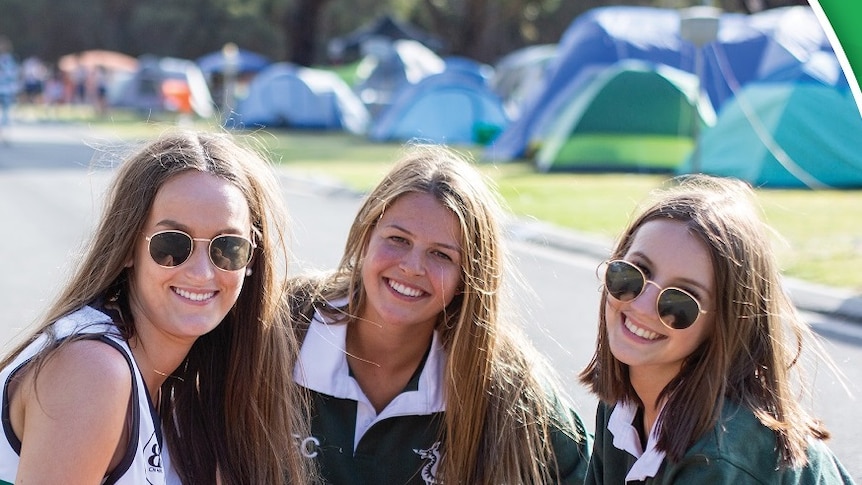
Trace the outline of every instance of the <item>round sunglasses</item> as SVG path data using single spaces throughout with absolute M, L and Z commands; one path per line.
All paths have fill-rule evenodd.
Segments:
M 602 263 L 605 267 L 604 284 L 609 296 L 619 301 L 626 302 L 633 301 L 645 291 L 647 284 L 651 284 L 660 289 L 656 304 L 656 309 L 661 321 L 666 327 L 679 330 L 687 328 L 694 324 L 701 314 L 707 313 L 701 306 L 699 301 L 688 291 L 675 287 L 667 287 L 663 288 L 647 278 L 639 267 L 627 261 L 621 260 L 613 260 Z
M 175 268 L 188 260 L 193 252 L 195 241 L 201 241 L 208 242 L 208 251 L 209 259 L 216 268 L 225 271 L 237 271 L 248 265 L 252 258 L 256 245 L 249 239 L 240 235 L 226 234 L 219 235 L 211 239 L 201 238 L 194 238 L 182 231 L 176 230 L 163 230 L 144 238 L 148 241 L 148 251 L 155 263 L 166 268 Z

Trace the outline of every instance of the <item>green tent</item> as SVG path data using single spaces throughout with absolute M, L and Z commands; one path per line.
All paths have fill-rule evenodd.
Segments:
M 858 143 L 862 138 L 862 120 L 849 90 L 810 82 L 773 82 L 748 84 L 722 109 L 714 126 L 703 133 L 697 155 L 688 160 L 677 169 L 681 173 L 700 172 L 743 179 L 755 186 L 779 187 L 842 188 L 862 188 L 862 152 Z
M 698 80 L 693 74 L 662 65 L 635 61 L 624 61 L 600 71 L 587 86 L 573 97 L 549 124 L 549 129 L 536 156 L 537 168 L 542 171 L 583 170 L 618 171 L 655 171 L 670 172 L 683 162 L 693 148 L 695 131 L 714 121 L 715 115 L 705 97 L 697 98 Z

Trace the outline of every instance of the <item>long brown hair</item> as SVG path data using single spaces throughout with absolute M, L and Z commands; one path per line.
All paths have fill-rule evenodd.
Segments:
M 361 276 L 361 266 L 371 233 L 384 211 L 405 193 L 429 193 L 454 214 L 461 226 L 462 270 L 463 291 L 440 314 L 436 325 L 447 357 L 445 387 L 445 422 L 442 436 L 444 455 L 440 466 L 442 481 L 448 483 L 490 484 L 509 483 L 550 483 L 557 474 L 556 460 L 551 445 L 551 435 L 554 429 L 580 439 L 574 422 L 560 412 L 555 378 L 538 354 L 520 334 L 511 312 L 502 309 L 513 299 L 500 294 L 505 292 L 504 276 L 514 276 L 507 265 L 501 225 L 503 214 L 500 198 L 491 188 L 490 183 L 467 161 L 450 149 L 433 145 L 410 145 L 398 162 L 366 198 L 350 229 L 343 257 L 337 270 L 327 277 L 294 280 L 291 292 L 297 312 L 307 317 L 317 306 L 335 320 L 350 323 L 366 303 Z M 325 303 L 348 297 L 347 308 L 327 308 Z
M 728 399 L 753 411 L 760 421 L 775 433 L 782 466 L 799 466 L 806 463 L 807 438 L 826 439 L 829 435 L 821 423 L 804 409 L 797 393 L 805 393 L 803 370 L 799 364 L 804 342 L 809 341 L 818 357 L 823 358 L 813 334 L 801 319 L 782 288 L 779 270 L 771 247 L 770 230 L 763 222 L 750 187 L 738 180 L 695 175 L 676 179 L 678 183 L 658 193 L 625 230 L 612 254 L 611 259 L 621 258 L 627 253 L 638 230 L 649 221 L 667 219 L 681 222 L 704 242 L 713 265 L 716 291 L 713 329 L 709 338 L 687 358 L 679 374 L 667 385 L 658 398 L 668 400 L 657 424 L 659 432 L 658 446 L 672 461 L 679 461 L 689 447 L 717 423 L 724 399 Z M 611 404 L 623 401 L 641 404 L 629 380 L 627 366 L 615 359 L 608 346 L 606 315 L 607 291 L 602 290 L 597 347 L 592 360 L 580 374 L 580 380 L 604 401 Z
M 299 346 L 278 312 L 286 261 L 284 224 L 287 220 L 279 186 L 270 165 L 253 149 L 243 146 L 227 135 L 178 131 L 167 133 L 133 153 L 118 168 L 106 196 L 106 202 L 97 228 L 78 267 L 31 338 L 10 354 L 14 356 L 40 333 L 51 333 L 51 323 L 109 293 L 118 295 L 122 307 L 127 299 L 129 271 L 124 265 L 131 257 L 158 189 L 174 176 L 192 170 L 212 174 L 230 182 L 243 192 L 251 213 L 253 235 L 258 247 L 237 302 L 215 330 L 197 339 L 183 364 L 163 383 L 160 413 L 172 462 L 185 483 L 215 483 L 217 472 L 223 484 L 257 484 L 306 483 L 305 461 L 300 458 L 293 436 L 305 430 L 304 399 L 291 377 Z M 135 322 L 127 310 L 122 321 L 116 322 L 125 339 L 135 334 Z

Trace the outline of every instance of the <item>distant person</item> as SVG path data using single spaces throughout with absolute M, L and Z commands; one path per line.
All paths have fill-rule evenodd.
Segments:
M 520 330 L 511 307 L 515 299 L 505 291 L 512 275 L 507 267 L 499 199 L 474 167 L 445 147 L 414 145 L 366 198 L 351 227 L 341 265 L 331 274 L 291 279 L 289 292 L 303 344 L 294 378 L 312 395 L 312 427 L 310 436 L 299 439 L 303 452 L 317 463 L 327 484 L 356 484 L 581 484 L 585 476 L 591 439 L 571 405 L 558 390 L 557 379 Z
M 87 67 L 81 63 L 82 57 L 80 54 L 75 57 L 78 62 L 75 66 L 72 72 L 71 78 L 73 86 L 73 103 L 78 104 L 87 104 L 90 100 L 88 85 L 89 71 Z
M 42 61 L 36 57 L 31 56 L 22 61 L 21 70 L 23 82 L 24 98 L 25 102 L 32 105 L 42 104 L 45 84 L 48 76 L 48 70 Z
M 807 325 L 800 318 L 784 290 L 770 244 L 770 232 L 759 217 L 751 188 L 740 181 L 699 175 L 681 179 L 678 185 L 658 194 L 627 227 L 608 261 L 601 266 L 602 293 L 597 346 L 591 362 L 580 374 L 582 381 L 599 397 L 594 446 L 586 484 L 848 484 L 854 482 L 824 442 L 830 434 L 802 403 L 811 386 L 803 379 L 802 358 L 812 354 L 834 369 Z
M 45 83 L 43 98 L 49 118 L 57 118 L 59 107 L 66 103 L 67 98 L 66 93 L 66 82 L 64 73 L 58 69 L 49 70 L 49 75 Z
M 102 66 L 99 66 L 93 70 L 93 81 L 95 92 L 95 106 L 97 115 L 104 116 L 108 113 L 108 74 L 106 69 Z
M 8 143 L 4 137 L 4 131 L 11 123 L 11 111 L 19 91 L 20 84 L 18 63 L 14 58 L 12 44 L 6 37 L 0 37 L 0 142 Z
M 163 484 L 167 481 L 194 484 L 266 484 L 307 483 L 295 436 L 305 433 L 305 417 L 299 391 L 289 374 L 299 350 L 291 332 L 286 332 L 279 312 L 285 260 L 282 195 L 271 168 L 261 157 L 222 134 L 171 132 L 144 146 L 121 163 L 107 194 L 105 208 L 86 253 L 38 328 L 0 363 L 5 434 L 0 439 L 0 483 Z

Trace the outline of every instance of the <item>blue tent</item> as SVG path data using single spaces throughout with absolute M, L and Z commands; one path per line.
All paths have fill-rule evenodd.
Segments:
M 549 66 L 541 93 L 524 106 L 522 115 L 512 123 L 486 151 L 486 157 L 498 160 L 508 160 L 532 155 L 540 146 L 547 132 L 549 122 L 605 69 L 624 60 L 635 59 L 694 73 L 698 50 L 680 36 L 680 10 L 645 7 L 615 6 L 593 9 L 576 18 L 566 31 L 559 44 L 557 57 Z M 815 15 L 809 7 L 799 6 L 775 9 L 751 15 L 729 13 L 721 14 L 717 41 L 705 45 L 701 52 L 704 63 L 702 85 L 716 111 L 733 96 L 733 92 L 749 82 L 763 78 L 773 72 L 806 61 L 817 52 L 833 53 Z
M 798 68 L 800 64 L 806 64 L 811 57 L 822 54 L 832 57 L 836 57 L 826 34 L 812 9 L 804 6 L 796 6 L 766 10 L 752 15 L 722 14 L 718 41 L 705 46 L 703 50 L 704 61 L 703 82 L 704 88 L 717 112 L 734 95 L 734 91 L 751 82 L 768 78 L 776 71 Z
M 334 73 L 325 70 L 306 68 L 287 63 L 276 63 L 261 71 L 250 84 L 248 96 L 238 102 L 236 112 L 228 121 L 228 125 L 238 127 L 281 127 L 330 130 L 345 130 L 357 134 L 364 133 L 369 120 L 368 112 L 346 83 Z
M 272 63 L 265 55 L 242 49 L 238 49 L 236 59 L 234 60 L 236 72 L 241 74 L 248 73 L 255 73 L 260 71 Z M 197 58 L 196 62 L 204 74 L 208 76 L 214 73 L 224 73 L 229 63 L 229 62 L 222 49 Z
M 492 92 L 484 78 L 459 69 L 445 71 L 425 78 L 416 85 L 412 85 L 400 91 L 392 105 L 382 112 L 369 131 L 369 138 L 378 141 L 419 139 L 428 142 L 452 144 L 485 144 L 498 134 L 508 122 L 500 98 Z

